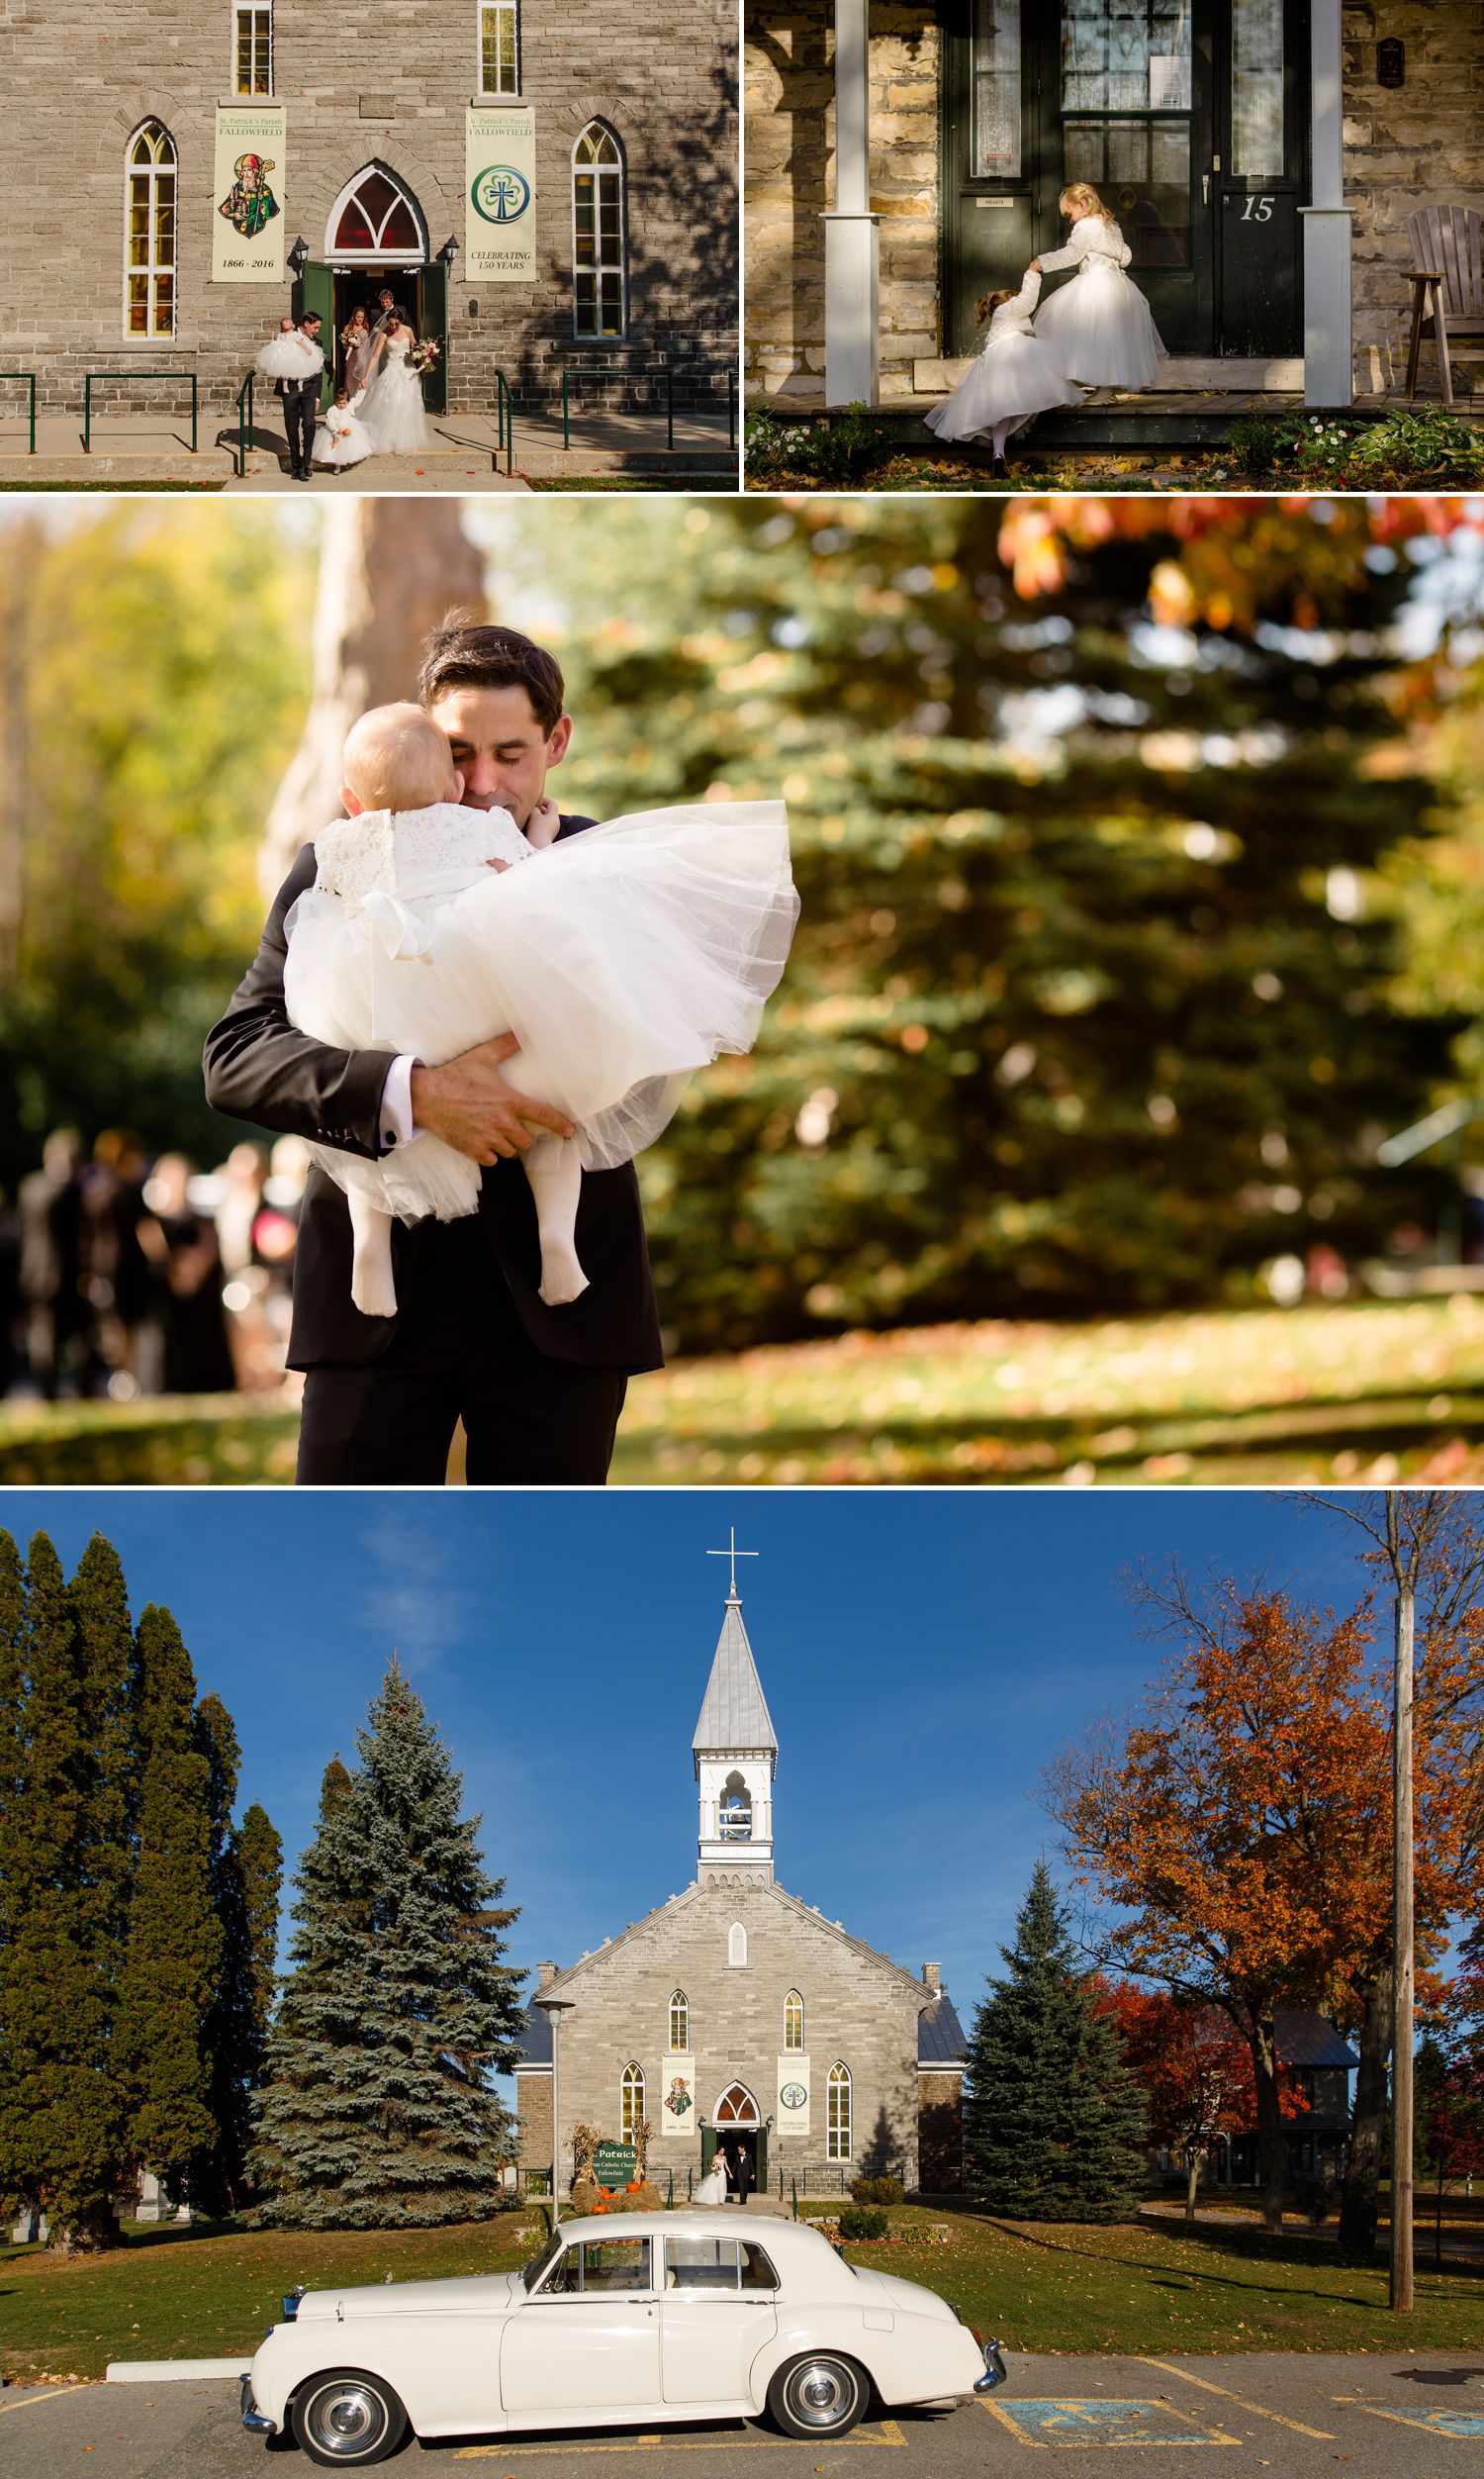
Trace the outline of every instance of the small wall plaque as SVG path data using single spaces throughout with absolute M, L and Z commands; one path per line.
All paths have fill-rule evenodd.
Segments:
M 1378 42 L 1376 63 L 1378 84 L 1384 88 L 1401 88 L 1405 82 L 1405 44 L 1400 38 L 1387 38 Z
M 396 108 L 395 97 L 388 95 L 360 95 L 359 100 L 359 118 L 385 121 L 394 119 Z

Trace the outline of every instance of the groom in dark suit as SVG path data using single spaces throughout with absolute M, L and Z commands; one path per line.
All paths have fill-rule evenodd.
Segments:
M 510 1087 L 500 1070 L 517 1045 L 506 1034 L 435 1067 L 379 1052 L 342 1052 L 291 1026 L 284 1002 L 285 915 L 315 878 L 314 848 L 306 845 L 273 906 L 254 964 L 205 1045 L 207 1096 L 224 1113 L 375 1159 L 421 1129 L 435 1133 L 485 1167 L 479 1213 L 458 1221 L 393 1225 L 397 1317 L 365 1317 L 350 1300 L 352 1242 L 346 1195 L 316 1167 L 310 1171 L 296 1256 L 290 1365 L 307 1373 L 298 1469 L 300 1482 L 440 1482 L 457 1418 L 464 1418 L 471 1482 L 582 1483 L 605 1479 L 628 1375 L 661 1366 L 662 1355 L 634 1166 L 584 1174 L 576 1243 L 591 1286 L 576 1302 L 550 1309 L 538 1297 L 540 1252 L 533 1201 L 518 1159 L 539 1131 L 572 1132 L 558 1112 Z M 554 657 L 514 630 L 453 620 L 430 635 L 418 684 L 420 702 L 448 737 L 469 807 L 507 809 L 522 828 L 571 739 L 562 675 Z M 559 839 L 595 821 L 563 816 Z
M 289 451 L 291 478 L 304 481 L 313 480 L 312 454 L 324 363 L 324 353 L 319 351 L 321 321 L 318 313 L 306 313 L 299 321 L 297 334 L 319 353 L 313 368 L 303 379 L 278 378 L 274 391 L 282 401 Z

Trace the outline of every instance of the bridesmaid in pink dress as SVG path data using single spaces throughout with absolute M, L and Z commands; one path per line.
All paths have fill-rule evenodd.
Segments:
M 347 396 L 353 398 L 364 385 L 373 342 L 373 336 L 364 308 L 357 305 L 341 334 L 341 342 L 344 353 L 344 384 Z

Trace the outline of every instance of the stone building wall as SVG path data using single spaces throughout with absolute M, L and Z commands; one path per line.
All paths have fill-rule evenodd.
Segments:
M 657 2127 L 672 1993 L 679 1985 L 688 1996 L 697 2115 L 711 2116 L 720 2093 L 736 2078 L 754 2094 L 763 2120 L 775 2113 L 786 1996 L 795 1986 L 803 1997 L 811 2088 L 808 2136 L 769 2138 L 769 2169 L 774 2174 L 826 2160 L 826 2080 L 833 2063 L 843 2058 L 852 2075 L 854 2160 L 858 2162 L 881 2144 L 915 2185 L 917 2170 L 917 1994 L 912 1983 L 884 1958 L 874 1958 L 766 1879 L 706 1883 L 687 1892 L 562 1977 L 560 1984 L 576 2005 L 561 2017 L 558 2058 L 561 2157 L 570 2178 L 572 2127 L 585 2121 L 615 2140 L 620 2130 L 620 2077 L 631 2060 L 644 2069 L 648 2121 Z M 650 2152 L 651 2174 L 700 2169 L 699 2126 L 683 2138 L 655 2134 Z M 728 1964 L 728 1930 L 735 1921 L 747 1929 L 747 1965 Z
M 1407 222 L 1417 207 L 1457 202 L 1484 209 L 1484 3 L 1470 0 L 1346 0 L 1342 14 L 1345 60 L 1345 196 L 1353 213 L 1352 307 L 1355 382 L 1361 391 L 1397 386 L 1404 380 L 1412 295 L 1403 273 L 1413 263 Z M 1405 83 L 1398 89 L 1381 88 L 1376 75 L 1377 38 L 1399 37 L 1405 45 Z M 1436 393 L 1436 355 L 1424 345 L 1423 385 Z M 1484 374 L 1484 364 L 1454 365 L 1455 384 L 1467 386 L 1470 375 Z
M 556 402 L 562 362 L 618 362 L 636 375 L 608 401 L 659 401 L 638 374 L 673 355 L 679 402 L 724 398 L 737 346 L 735 0 L 523 0 L 522 97 L 535 108 L 539 280 L 532 286 L 464 282 L 464 109 L 478 87 L 475 0 L 346 0 L 332 11 L 304 0 L 276 0 L 274 99 L 287 105 L 286 240 L 302 234 L 314 260 L 325 258 L 326 219 L 343 186 L 371 161 L 385 162 L 417 195 L 434 254 L 451 234 L 461 249 L 448 287 L 450 407 L 488 407 L 499 367 L 524 397 Z M 232 101 L 229 0 L 123 0 L 101 12 L 87 0 L 6 0 L 0 207 L 10 246 L 0 322 L 0 361 L 37 371 L 42 404 L 80 410 L 84 370 L 197 370 L 206 437 L 225 418 L 255 352 L 289 306 L 288 287 L 211 283 L 215 105 Z M 572 337 L 571 145 L 595 116 L 615 130 L 626 154 L 631 334 L 618 342 Z M 178 155 L 179 244 L 177 335 L 168 343 L 123 334 L 125 149 L 133 131 L 153 115 L 170 131 Z M 128 391 L 131 410 L 173 402 L 164 388 Z
M 923 2193 L 950 2194 L 963 2191 L 963 2073 L 944 2070 L 919 2074 L 919 2174 Z
M 519 2135 L 516 2158 L 521 2168 L 547 2168 L 552 2160 L 552 2084 L 549 2072 L 527 2072 L 516 2075 L 516 2110 L 519 2122 Z
M 785 9 L 771 0 L 750 0 L 746 13 L 747 382 L 767 395 L 817 395 L 824 368 L 824 214 L 834 191 L 833 0 L 803 0 Z M 871 10 L 870 86 L 870 204 L 880 219 L 881 393 L 888 396 L 911 393 L 913 360 L 939 351 L 938 119 L 938 34 L 921 9 L 878 0 Z

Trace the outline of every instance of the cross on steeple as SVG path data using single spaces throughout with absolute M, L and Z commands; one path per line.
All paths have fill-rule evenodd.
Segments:
M 708 1556 L 727 1557 L 730 1563 L 730 1587 L 729 1598 L 735 1601 L 739 1598 L 736 1585 L 735 1563 L 737 1557 L 758 1557 L 760 1553 L 748 1551 L 738 1551 L 735 1544 L 735 1527 L 731 1526 L 729 1530 L 730 1547 L 726 1550 L 712 1550 L 704 1553 Z

